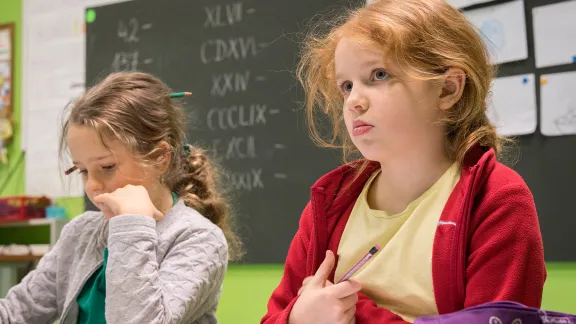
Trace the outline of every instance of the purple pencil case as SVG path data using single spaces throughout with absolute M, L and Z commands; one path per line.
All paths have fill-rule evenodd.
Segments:
M 413 324 L 515 324 L 576 324 L 576 315 L 573 315 L 559 312 L 547 311 L 536 308 L 528 307 L 519 303 L 506 301 L 504 302 L 492 302 L 483 304 L 452 313 L 432 316 L 424 316 L 416 319 Z

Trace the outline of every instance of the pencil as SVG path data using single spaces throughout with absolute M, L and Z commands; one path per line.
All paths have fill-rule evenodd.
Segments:
M 191 96 L 193 94 L 190 92 L 178 92 L 170 94 L 170 97 L 173 98 L 179 98 L 187 96 Z
M 65 171 L 64 174 L 67 175 L 68 175 L 76 170 L 77 168 L 76 166 L 72 166 L 72 167 Z
M 380 249 L 380 245 L 375 245 L 377 246 L 372 247 L 366 255 L 362 258 L 347 272 L 343 275 L 343 276 L 337 283 L 348 280 L 349 279 L 370 259 L 371 259 L 373 255 L 377 253 Z

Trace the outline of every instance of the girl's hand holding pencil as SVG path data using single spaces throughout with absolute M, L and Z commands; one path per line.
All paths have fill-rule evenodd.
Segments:
M 366 263 L 381 249 L 380 245 L 376 245 L 370 249 L 366 255 L 362 258 L 348 271 L 339 279 L 337 283 L 339 283 L 348 280 Z M 299 296 L 305 289 L 308 284 L 314 276 L 309 276 L 304 279 L 301 287 L 298 292 Z M 333 285 L 332 281 L 326 280 L 325 287 Z
M 306 288 L 308 284 L 314 276 L 311 276 L 307 277 L 303 280 L 302 286 L 299 290 L 297 295 L 301 295 L 304 291 Z M 330 280 L 326 280 L 324 286 L 324 287 L 328 287 L 333 285 L 333 284 Z
M 306 287 L 301 293 L 292 310 L 288 322 L 290 324 L 351 324 L 355 323 L 356 302 L 358 301 L 358 297 L 357 292 L 361 290 L 361 285 L 358 281 L 351 279 L 336 284 L 332 284 L 327 280 L 335 264 L 335 259 L 332 251 L 327 251 L 325 259 L 318 269 L 314 276 L 309 279 L 306 283 Z

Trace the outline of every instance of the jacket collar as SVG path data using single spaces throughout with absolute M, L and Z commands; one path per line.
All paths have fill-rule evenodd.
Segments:
M 356 200 L 359 193 L 368 179 L 379 167 L 379 162 L 362 160 L 358 160 L 346 164 L 335 169 L 321 177 L 311 188 L 312 194 L 312 200 L 316 200 L 314 204 L 321 207 L 327 213 L 327 217 L 339 214 L 334 212 Z M 496 165 L 496 160 L 495 153 L 493 149 L 477 145 L 468 151 L 463 161 L 461 182 L 469 182 L 473 171 L 477 171 L 475 177 L 472 195 L 474 196 L 488 177 Z M 359 175 L 358 172 L 364 163 L 366 167 Z

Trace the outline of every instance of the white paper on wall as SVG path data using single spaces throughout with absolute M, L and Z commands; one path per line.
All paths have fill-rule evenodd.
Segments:
M 541 89 L 541 134 L 548 136 L 572 135 L 576 134 L 576 71 L 574 72 L 567 72 L 543 75 L 540 77 Z
M 465 12 L 465 14 L 471 23 L 475 25 L 484 38 L 485 43 L 489 50 L 491 55 L 491 60 L 493 64 L 498 64 L 520 60 L 528 58 L 528 53 L 526 29 L 524 6 L 524 0 L 517 0 L 484 8 L 477 9 Z
M 527 74 L 523 75 L 504 77 L 495 79 L 492 88 L 492 94 L 489 103 L 487 113 L 491 122 L 497 126 L 498 133 L 503 136 L 509 136 L 524 135 L 534 133 L 537 127 L 537 114 L 536 93 L 535 74 Z
M 484 3 L 493 1 L 495 0 L 446 0 L 449 4 L 456 8 L 462 8 L 472 6 L 472 5 Z
M 576 63 L 576 0 L 572 0 L 555 4 L 533 8 L 532 12 L 533 16 L 534 36 L 536 67 L 540 68 L 545 67 L 564 64 Z

